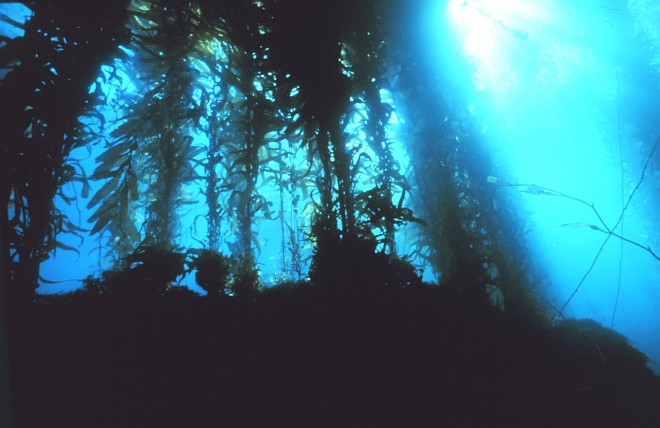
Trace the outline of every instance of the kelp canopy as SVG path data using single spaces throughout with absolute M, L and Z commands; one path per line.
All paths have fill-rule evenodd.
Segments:
M 4 15 L 3 21 L 23 30 L 22 36 L 2 40 L 0 96 L 4 105 L 0 203 L 5 280 L 11 297 L 29 301 L 39 284 L 39 265 L 56 251 L 77 251 L 66 235 L 98 243 L 94 253 L 102 270 L 129 270 L 148 261 L 178 265 L 163 281 L 172 281 L 201 264 L 202 254 L 232 266 L 227 294 L 250 295 L 257 290 L 260 272 L 257 262 L 264 242 L 279 242 L 278 277 L 331 286 L 369 281 L 413 284 L 422 270 L 465 294 L 496 296 L 510 310 L 527 306 L 533 279 L 516 214 L 496 207 L 508 204 L 487 180 L 492 168 L 479 143 L 479 132 L 465 123 L 463 115 L 454 113 L 442 79 L 430 79 L 430 68 L 418 48 L 422 36 L 414 24 L 431 6 L 421 1 L 413 7 L 401 1 L 154 1 L 107 2 L 102 5 L 71 1 L 26 2 L 30 15 L 24 24 Z M 192 226 L 181 221 L 193 217 Z
M 0 14 L 0 21 L 13 31 L 0 35 L 0 131 L 0 261 L 8 298 L 10 359 L 11 388 L 15 418 L 23 426 L 270 426 L 377 425 L 428 426 L 428 420 L 453 426 L 656 426 L 660 386 L 647 365 L 648 359 L 621 336 L 588 320 L 565 320 L 532 262 L 516 200 L 503 187 L 590 204 L 541 186 L 516 184 L 500 179 L 485 147 L 483 131 L 455 98 L 457 84 L 444 77 L 425 49 L 425 18 L 438 7 L 432 0 L 130 0 L 99 3 L 86 0 L 23 1 L 23 14 Z M 85 260 L 89 249 L 98 269 L 77 292 L 53 297 L 39 294 L 40 268 L 58 252 L 74 252 Z M 206 293 L 203 297 L 177 285 L 192 277 Z M 589 229 L 625 241 L 603 222 L 601 229 Z M 506 26 L 506 31 L 522 41 L 527 35 Z M 559 312 L 555 326 L 542 316 Z

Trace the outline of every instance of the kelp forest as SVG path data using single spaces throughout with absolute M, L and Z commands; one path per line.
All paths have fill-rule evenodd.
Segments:
M 481 128 L 452 92 L 460 84 L 443 78 L 426 51 L 421 24 L 434 9 L 430 0 L 414 2 L 399 0 L 126 0 L 116 1 L 50 0 L 0 4 L 0 140 L 0 247 L 2 322 L 2 427 L 403 426 L 652 427 L 660 425 L 660 381 L 649 366 L 649 359 L 621 334 L 590 319 L 573 319 L 564 312 L 570 302 L 557 293 L 535 256 L 518 191 L 576 199 L 547 188 L 504 181 Z M 603 226 L 590 232 L 638 247 L 645 257 L 658 257 L 643 239 Z M 656 140 L 647 142 L 643 177 L 657 171 Z M 76 285 L 52 294 L 42 290 L 58 286 L 51 273 L 77 280 Z

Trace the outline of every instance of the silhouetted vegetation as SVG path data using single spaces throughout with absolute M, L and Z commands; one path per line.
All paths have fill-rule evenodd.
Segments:
M 10 299 L 29 301 L 38 285 L 40 263 L 54 250 L 76 250 L 61 243 L 57 238 L 58 233 L 80 234 L 81 228 L 64 215 L 55 205 L 56 197 L 70 204 L 79 197 L 63 191 L 65 184 L 81 179 L 82 170 L 75 159 L 70 159 L 71 150 L 89 145 L 94 136 L 87 133 L 87 126 L 78 119 L 93 109 L 95 96 L 88 91 L 101 65 L 117 54 L 119 44 L 127 41 L 129 34 L 124 26 L 127 2 L 113 2 L 98 7 L 82 1 L 71 0 L 62 2 L 31 2 L 32 17 L 22 26 L 24 36 L 4 41 L 0 49 L 0 68 L 9 69 L 0 82 L 0 97 L 3 107 L 0 123 L 4 135 L 0 153 L 0 224 L 3 238 L 1 255 L 6 268 L 3 274 L 8 285 L 7 294 Z M 83 195 L 90 189 L 83 187 Z
M 427 426 L 656 426 L 660 385 L 647 366 L 647 360 L 620 335 L 588 321 L 565 321 L 552 328 L 545 304 L 536 298 L 544 284 L 531 262 L 514 202 L 499 194 L 488 178 L 492 169 L 479 144 L 479 134 L 454 110 L 440 80 L 432 84 L 415 47 L 407 1 L 303 0 L 134 0 L 98 6 L 82 1 L 25 2 L 34 15 L 24 23 L 25 35 L 0 44 L 0 99 L 5 107 L 0 122 L 5 138 L 0 158 L 1 265 L 8 292 L 12 399 L 16 426 Z M 99 272 L 73 293 L 57 296 L 38 296 L 39 264 L 56 250 L 78 251 L 56 239 L 61 232 L 99 241 Z M 258 227 L 265 221 L 276 222 L 281 284 L 268 288 L 257 261 L 263 244 Z M 55 201 L 85 202 L 89 230 L 58 211 Z M 184 247 L 180 220 L 189 208 L 206 228 L 191 235 L 197 246 Z M 84 148 L 97 162 L 91 174 L 70 154 Z M 192 274 L 205 296 L 181 286 L 184 276 Z M 422 283 L 422 268 L 433 270 L 438 283 Z M 392 133 L 398 116 L 406 117 L 399 136 Z
M 189 263 L 191 268 L 196 271 L 195 276 L 196 283 L 211 297 L 216 297 L 227 294 L 230 269 L 230 262 L 228 258 L 219 252 L 210 250 L 201 250 L 193 253 L 193 260 Z

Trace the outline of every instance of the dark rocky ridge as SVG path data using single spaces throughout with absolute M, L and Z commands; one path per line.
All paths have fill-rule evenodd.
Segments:
M 252 302 L 205 299 L 180 291 L 149 300 L 113 300 L 83 294 L 55 297 L 11 316 L 13 410 L 16 427 L 116 427 L 309 426 L 604 427 L 655 427 L 660 421 L 660 380 L 646 367 L 646 359 L 621 336 L 590 321 L 568 321 L 553 327 L 542 321 L 516 319 L 489 306 L 456 296 L 439 287 L 388 288 L 339 293 L 306 285 L 280 287 L 263 292 Z

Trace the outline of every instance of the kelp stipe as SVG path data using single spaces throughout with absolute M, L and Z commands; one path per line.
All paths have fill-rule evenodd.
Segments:
M 128 37 L 121 24 L 126 14 L 127 1 L 99 6 L 80 5 L 67 11 L 47 3 L 31 4 L 31 15 L 23 26 L 24 36 L 3 41 L 1 67 L 8 71 L 0 81 L 0 95 L 5 113 L 0 116 L 0 125 L 4 134 L 0 162 L 0 220 L 3 233 L 1 252 L 9 281 L 7 292 L 9 300 L 31 301 L 39 282 L 39 266 L 54 250 L 68 248 L 57 239 L 60 233 L 81 234 L 80 226 L 69 219 L 55 203 L 55 198 L 71 203 L 73 198 L 62 191 L 65 184 L 87 180 L 85 176 L 70 155 L 76 148 L 87 146 L 90 142 L 86 127 L 78 118 L 90 113 L 90 108 L 102 94 L 87 91 L 99 67 L 117 54 L 117 44 Z

